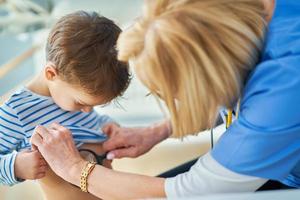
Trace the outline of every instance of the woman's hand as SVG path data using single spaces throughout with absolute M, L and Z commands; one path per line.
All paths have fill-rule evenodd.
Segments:
M 53 171 L 58 175 L 68 181 L 70 181 L 71 176 L 70 175 L 72 168 L 80 166 L 84 166 L 85 161 L 81 157 L 79 153 L 74 144 L 73 139 L 69 130 L 58 124 L 52 124 L 49 129 L 42 126 L 37 126 L 31 138 L 32 145 L 36 146 Z
M 80 155 L 76 148 L 69 130 L 57 124 L 55 124 L 48 128 L 37 126 L 31 139 L 32 144 L 38 149 L 53 171 L 59 176 L 69 182 L 78 186 L 80 185 L 80 174 L 87 162 Z M 151 177 L 136 175 L 130 173 L 118 172 L 108 169 L 99 165 L 96 165 L 89 177 L 89 186 L 88 191 L 98 197 L 105 199 L 135 199 L 149 197 L 165 197 L 164 186 L 164 178 Z M 144 134 L 150 137 L 153 143 L 155 143 L 152 137 L 156 135 L 156 130 L 158 135 L 163 135 L 167 136 L 168 129 L 162 128 L 165 125 L 158 125 L 151 128 L 139 129 L 131 129 L 136 131 L 135 133 Z M 110 134 L 116 134 L 115 137 L 118 135 L 123 133 L 122 128 L 118 133 L 109 129 Z M 143 140 L 143 146 L 148 143 L 147 140 Z M 136 135 L 132 134 L 130 139 L 134 139 Z M 114 131 L 117 127 L 113 127 Z
M 161 123 L 154 125 L 150 127 L 140 128 L 128 128 L 120 127 L 116 124 L 112 123 L 106 125 L 102 128 L 103 132 L 109 136 L 109 139 L 103 143 L 103 147 L 105 151 L 109 152 L 107 155 L 107 159 L 121 158 L 126 157 L 130 157 L 134 158 L 144 154 L 150 150 L 154 146 L 158 143 L 167 138 L 168 138 L 171 132 L 169 121 L 166 121 Z

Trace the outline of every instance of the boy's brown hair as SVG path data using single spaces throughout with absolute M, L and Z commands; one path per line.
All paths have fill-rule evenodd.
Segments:
M 117 60 L 117 51 L 115 47 L 117 39 L 122 30 L 112 21 L 104 17 L 100 16 L 95 12 L 90 13 L 82 11 L 78 11 L 76 12 L 62 17 L 54 26 L 49 35 L 46 48 L 47 61 L 52 62 L 55 66 L 60 77 L 67 82 L 83 88 L 88 93 L 93 96 L 104 95 L 108 102 L 116 97 L 121 96 L 128 86 L 130 81 L 129 67 L 127 62 L 121 62 Z

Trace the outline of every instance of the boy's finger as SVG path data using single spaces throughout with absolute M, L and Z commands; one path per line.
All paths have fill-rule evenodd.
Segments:
M 48 169 L 48 167 L 46 166 L 40 166 L 38 169 L 39 173 L 42 173 L 47 171 Z
M 30 149 L 34 150 L 38 150 L 37 146 L 33 144 L 32 143 L 32 148 Z
M 31 153 L 33 151 L 29 149 L 26 149 L 19 152 L 20 153 Z
M 46 176 L 46 173 L 44 172 L 39 173 L 37 174 L 35 179 L 40 179 Z
M 32 150 L 31 152 L 35 158 L 39 158 L 37 159 L 43 158 L 43 156 L 41 154 L 38 150 Z
M 43 159 L 41 159 L 40 162 L 40 166 L 48 166 L 48 163 Z

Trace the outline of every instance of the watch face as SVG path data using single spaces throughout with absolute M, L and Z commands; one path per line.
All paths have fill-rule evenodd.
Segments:
M 94 154 L 88 151 L 82 150 L 78 151 L 80 152 L 80 154 L 82 157 L 83 158 L 88 161 L 98 162 L 97 161 L 97 159 L 96 159 Z

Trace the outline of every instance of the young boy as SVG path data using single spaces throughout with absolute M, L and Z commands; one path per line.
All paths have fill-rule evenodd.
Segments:
M 122 95 L 128 86 L 130 79 L 128 64 L 117 61 L 117 52 L 115 48 L 116 41 L 121 31 L 119 27 L 110 20 L 93 13 L 78 11 L 62 18 L 56 23 L 49 36 L 46 49 L 47 62 L 41 73 L 25 87 L 11 96 L 9 100 L 0 108 L 0 183 L 6 185 L 13 185 L 27 179 L 39 179 L 45 176 L 47 169 L 47 164 L 37 150 L 31 150 L 31 145 L 29 141 L 34 130 L 37 125 L 47 125 L 56 122 L 68 128 L 72 131 L 75 143 L 79 146 L 84 143 L 94 143 L 104 141 L 105 135 L 101 132 L 101 128 L 104 124 L 113 121 L 107 116 L 100 116 L 93 110 L 93 106 L 107 104 L 115 98 Z

